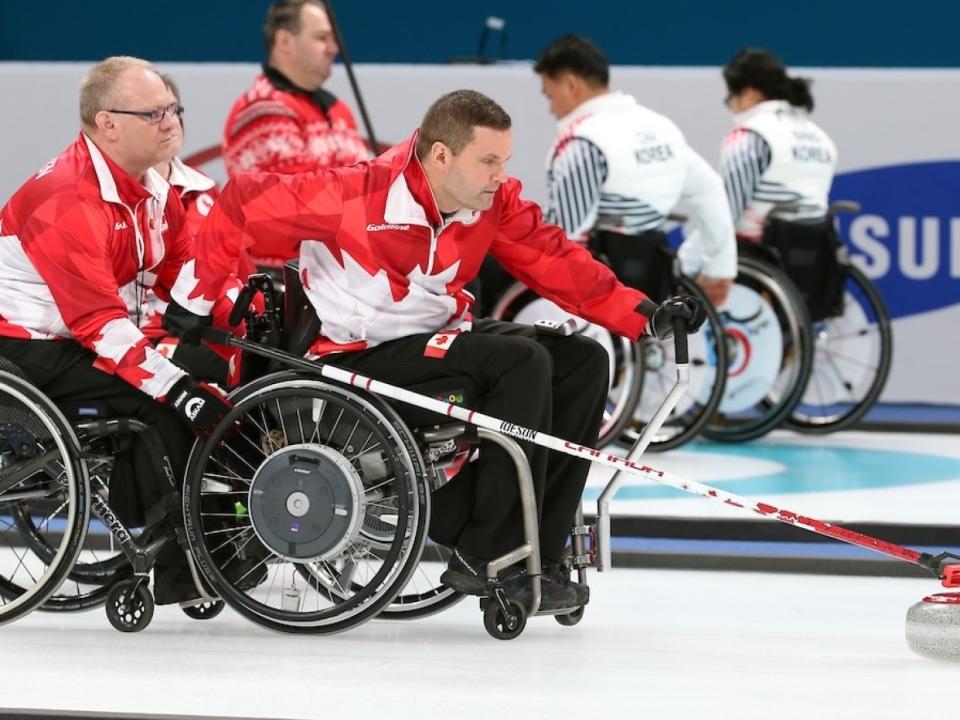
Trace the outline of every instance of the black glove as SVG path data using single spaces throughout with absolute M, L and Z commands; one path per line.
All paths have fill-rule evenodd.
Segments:
M 180 338 L 187 344 L 199 344 L 202 338 L 204 329 L 211 324 L 211 317 L 196 315 L 171 299 L 164 313 L 162 324 L 167 331 Z
M 174 409 L 195 434 L 201 437 L 208 437 L 219 423 L 232 409 L 232 405 L 213 387 L 204 383 L 196 383 L 190 376 L 185 376 L 174 384 L 166 396 L 165 402 Z
M 644 329 L 643 334 L 663 340 L 671 338 L 674 333 L 673 323 L 675 318 L 682 318 L 685 322 L 688 333 L 693 333 L 697 331 L 706 319 L 706 312 L 702 300 L 689 295 L 678 295 L 669 298 L 657 306 Z

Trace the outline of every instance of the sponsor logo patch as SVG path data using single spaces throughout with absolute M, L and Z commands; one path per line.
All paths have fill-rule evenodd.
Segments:
M 369 224 L 366 228 L 366 232 L 396 231 L 406 231 L 410 229 L 410 225 L 404 224 Z
M 187 418 L 195 421 L 205 403 L 205 398 L 195 397 L 187 402 L 184 408 L 184 412 Z

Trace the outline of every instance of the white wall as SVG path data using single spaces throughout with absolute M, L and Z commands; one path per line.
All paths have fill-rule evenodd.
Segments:
M 960 70 L 918 70 L 794 69 L 795 73 L 814 78 L 815 118 L 833 136 L 839 148 L 840 173 L 910 163 L 960 159 L 960 135 L 955 128 L 960 112 Z M 396 142 L 410 135 L 430 102 L 444 92 L 463 87 L 475 88 L 496 98 L 514 118 L 514 155 L 509 169 L 525 183 L 527 197 L 540 202 L 545 196 L 543 161 L 555 127 L 529 64 L 486 66 L 366 65 L 355 68 L 379 141 Z M 0 63 L 0 83 L 5 101 L 0 158 L 0 201 L 10 195 L 25 179 L 72 140 L 77 132 L 76 87 L 89 64 L 61 63 Z M 894 368 L 886 396 L 890 400 L 960 403 L 960 375 L 950 372 L 949 356 L 960 348 L 960 298 L 955 277 L 940 278 L 902 291 L 942 294 L 932 310 L 898 318 L 895 323 L 897 344 Z M 722 102 L 725 92 L 718 68 L 613 68 L 612 86 L 635 94 L 643 103 L 673 118 L 685 132 L 690 143 L 711 163 L 716 163 L 720 139 L 730 126 L 730 116 Z M 259 69 L 254 64 L 162 64 L 181 86 L 187 131 L 184 156 L 219 143 L 223 121 L 232 102 L 248 85 Z M 960 267 L 960 236 L 955 241 L 943 238 L 941 264 Z M 339 65 L 328 87 L 356 107 L 344 71 Z M 893 258 L 902 256 L 896 231 L 883 239 Z M 216 162 L 204 168 L 222 181 L 223 171 Z M 898 298 L 888 293 L 887 301 L 896 310 Z M 946 233 L 950 216 L 940 219 Z M 896 263 L 886 272 L 899 273 Z

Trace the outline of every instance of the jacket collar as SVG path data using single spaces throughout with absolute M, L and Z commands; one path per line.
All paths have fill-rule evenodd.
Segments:
M 395 161 L 399 166 L 399 172 L 391 183 L 388 193 L 384 215 L 385 222 L 392 224 L 410 223 L 435 228 L 441 228 L 453 222 L 460 222 L 468 226 L 479 220 L 481 212 L 462 208 L 445 219 L 440 212 L 433 192 L 425 172 L 415 152 L 418 129 L 411 138 L 392 149 L 389 153 L 395 153 Z
M 337 100 L 336 96 L 321 87 L 313 91 L 307 90 L 297 86 L 279 71 L 264 62 L 262 69 L 264 75 L 274 88 L 281 91 L 298 94 L 302 94 L 308 96 L 314 104 L 321 108 L 326 115 Z
M 601 111 L 623 109 L 639 105 L 635 98 L 627 94 L 617 91 L 605 93 L 592 98 L 582 103 L 558 120 L 559 130 L 565 130 L 569 125 L 586 116 Z
M 84 142 L 96 175 L 102 199 L 108 202 L 124 204 L 128 207 L 135 207 L 141 200 L 152 197 L 159 201 L 163 200 L 169 188 L 168 183 L 151 167 L 145 175 L 142 183 L 129 175 L 105 154 L 99 148 L 85 133 L 81 132 L 80 136 Z
M 216 182 L 207 176 L 182 162 L 179 157 L 174 157 L 171 162 L 170 174 L 167 182 L 172 186 L 179 189 L 180 194 L 192 192 L 204 192 L 216 187 Z
M 795 112 L 797 111 L 787 100 L 767 100 L 757 104 L 746 110 L 733 116 L 735 124 L 740 124 L 760 115 L 786 111 Z

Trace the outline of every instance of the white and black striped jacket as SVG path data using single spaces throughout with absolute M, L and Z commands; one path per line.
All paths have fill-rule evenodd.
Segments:
M 575 240 L 597 228 L 631 235 L 662 228 L 671 212 L 680 212 L 690 217 L 680 255 L 685 272 L 702 272 L 713 277 L 733 277 L 736 273 L 736 251 L 733 228 L 720 176 L 687 144 L 679 128 L 667 118 L 641 105 L 632 97 L 622 93 L 608 93 L 586 101 L 560 120 L 558 133 L 547 158 L 549 195 L 546 220 L 559 225 Z
M 827 212 L 829 191 L 836 165 L 837 153 L 834 143 L 803 111 L 782 100 L 764 101 L 737 116 L 735 128 L 724 138 L 721 160 L 721 170 L 737 234 L 749 238 L 758 238 L 762 235 L 765 218 L 779 204 L 778 214 L 788 218 L 811 218 L 824 216 Z

